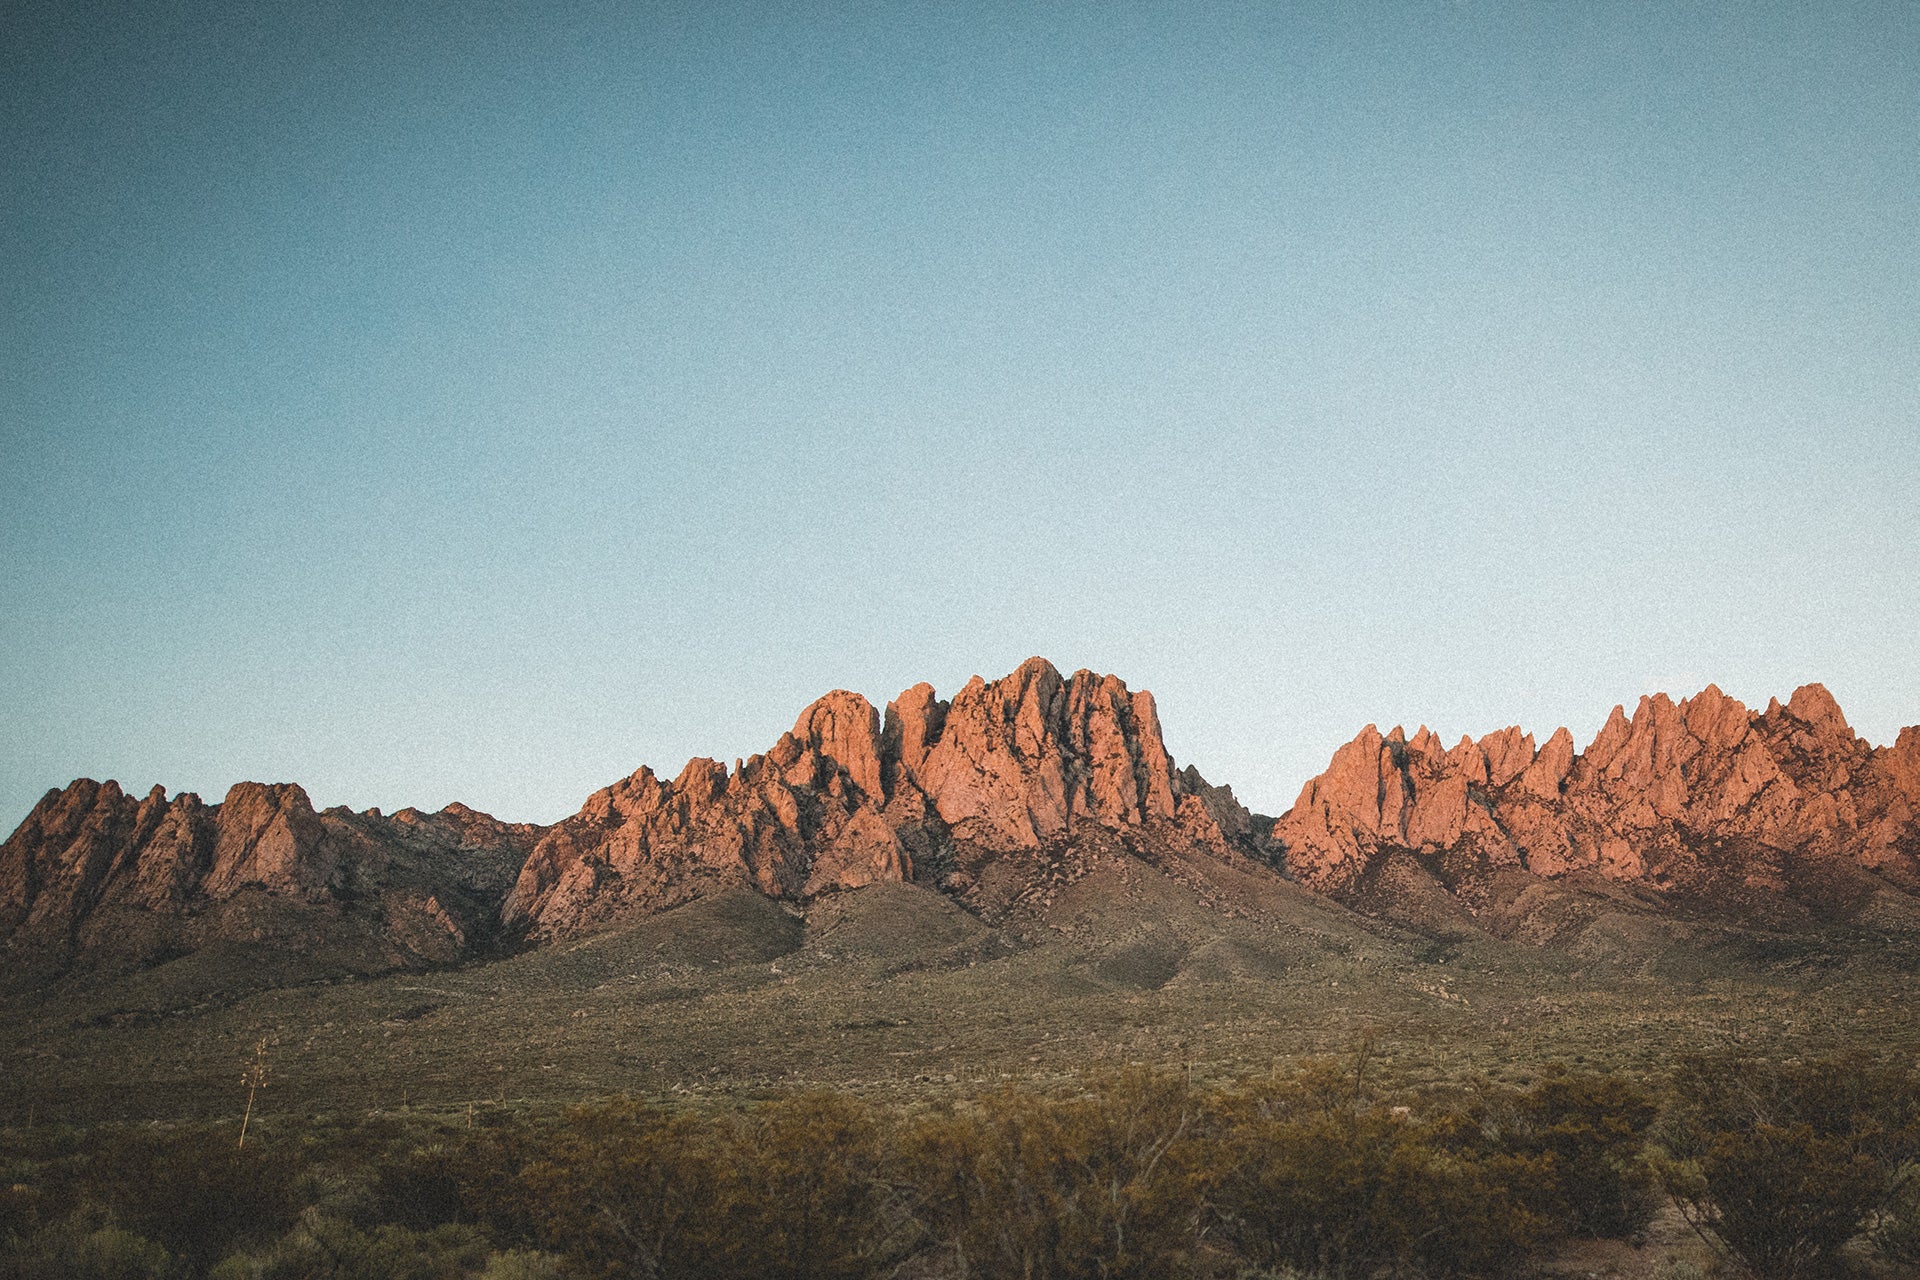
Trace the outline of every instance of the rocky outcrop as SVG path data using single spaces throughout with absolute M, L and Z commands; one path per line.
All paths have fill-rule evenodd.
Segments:
M 1037 862 L 1098 837 L 1141 852 L 1173 844 L 1231 858 L 1253 844 L 1251 821 L 1225 788 L 1211 788 L 1191 770 L 1175 772 L 1150 693 L 1130 691 L 1118 678 L 1081 671 L 1068 678 L 1038 657 L 998 681 L 974 678 L 948 702 L 920 683 L 889 703 L 883 716 L 861 695 L 836 690 L 810 706 L 772 748 L 729 769 L 712 760 L 694 760 L 670 783 L 645 769 L 591 797 L 582 812 L 551 830 L 535 849 L 505 905 L 507 923 L 537 936 L 567 933 L 627 915 L 656 911 L 720 888 L 742 885 L 796 900 L 878 882 L 922 878 L 990 912 L 1020 893 L 1021 874 L 985 892 L 982 870 L 1016 855 Z
M 567 933 L 625 915 L 662 910 L 718 889 L 746 886 L 776 897 L 797 898 L 835 888 L 906 878 L 912 864 L 900 841 L 841 764 L 789 733 L 766 756 L 756 755 L 732 772 L 711 759 L 694 759 L 672 781 L 662 781 L 647 767 L 590 797 L 581 812 L 554 827 L 535 847 L 506 902 L 504 915 L 509 927 L 542 935 Z
M 1515 727 L 1446 748 L 1424 727 L 1408 740 L 1398 728 L 1383 737 L 1372 725 L 1336 752 L 1327 771 L 1307 783 L 1294 807 L 1273 828 L 1287 867 L 1296 878 L 1322 891 L 1350 888 L 1385 854 L 1447 855 L 1456 873 L 1514 868 L 1551 878 L 1581 873 L 1663 887 L 1696 885 L 1716 876 L 1755 876 L 1784 856 L 1833 860 L 1879 872 L 1897 885 L 1920 886 L 1920 729 L 1905 729 L 1893 747 L 1877 749 L 1855 736 L 1826 689 L 1813 683 L 1755 713 L 1713 686 L 1677 704 L 1664 694 L 1642 698 L 1631 718 L 1618 706 L 1585 751 L 1576 753 L 1570 733 L 1562 727 L 1541 747 Z
M 1230 791 L 1173 767 L 1151 695 L 1085 670 L 1068 677 L 1036 658 L 999 681 L 972 680 L 948 702 L 919 684 L 879 711 L 861 695 L 838 690 L 814 702 L 765 754 L 727 766 L 696 758 L 669 781 L 644 768 L 591 796 L 578 814 L 549 829 L 505 824 L 456 804 L 436 814 L 315 811 L 299 786 L 239 783 L 215 806 L 194 795 L 129 797 L 114 783 L 83 780 L 48 795 L 0 850 L 0 938 L 11 955 L 58 967 L 78 955 L 144 962 L 236 938 L 352 953 L 349 969 L 457 959 L 501 933 L 535 939 L 563 935 L 739 886 L 791 902 L 878 883 L 920 879 L 987 913 L 1004 910 L 1042 878 L 1059 879 L 1067 862 L 1118 851 L 1241 857 L 1262 839 Z
M 733 764 L 695 758 L 670 780 L 644 768 L 591 796 L 577 814 L 550 828 L 506 824 L 456 804 L 437 813 L 315 810 L 299 786 L 240 783 L 213 806 L 191 794 L 128 796 L 114 783 L 82 780 L 48 794 L 0 849 L 0 974 L 9 984 L 87 956 L 139 963 L 235 943 L 311 958 L 325 972 L 359 972 L 468 958 L 497 942 L 560 937 L 736 888 L 795 903 L 875 884 L 910 881 L 940 889 L 990 923 L 1029 905 L 1042 912 L 1060 887 L 1111 859 L 1145 858 L 1179 876 L 1183 859 L 1212 859 L 1262 877 L 1274 862 L 1311 889 L 1351 896 L 1372 882 L 1422 884 L 1494 913 L 1543 885 L 1629 885 L 1654 897 L 1711 883 L 1770 887 L 1830 871 L 1855 920 L 1914 913 L 1908 895 L 1920 891 L 1920 726 L 1880 749 L 1858 739 L 1825 689 L 1812 684 L 1756 713 L 1711 687 L 1679 704 L 1660 694 L 1615 712 L 1583 752 L 1564 727 L 1540 743 L 1516 727 L 1446 746 L 1430 732 L 1362 730 L 1278 821 L 1254 818 L 1232 795 L 1169 757 L 1152 695 L 1083 669 L 1067 677 L 1038 657 L 997 681 L 974 678 L 947 700 L 919 683 L 879 709 L 859 694 L 836 690 L 810 705 L 767 752 Z M 1474 893 L 1506 875 L 1507 894 Z
M 0 940 L 16 964 L 44 977 L 78 956 L 141 963 L 219 942 L 262 941 L 280 925 L 326 934 L 331 924 L 352 925 L 357 969 L 456 958 L 497 928 L 498 905 L 541 828 L 500 822 L 458 804 L 433 815 L 407 809 L 390 817 L 339 809 L 317 812 L 298 785 L 239 783 L 215 806 L 188 792 L 168 799 L 162 787 L 137 800 L 114 783 L 82 779 L 47 794 L 0 849 Z

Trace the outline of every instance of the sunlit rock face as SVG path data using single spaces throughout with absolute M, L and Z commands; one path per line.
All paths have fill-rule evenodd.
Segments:
M 1422 896 L 1423 907 L 1516 937 L 1560 936 L 1590 898 L 1607 911 L 1729 906 L 1761 923 L 1826 912 L 1844 923 L 1909 927 L 1920 888 L 1920 727 L 1877 750 L 1855 736 L 1827 691 L 1811 684 L 1755 713 L 1711 686 L 1681 703 L 1659 694 L 1614 713 L 1583 752 L 1563 727 L 1542 742 L 1514 727 L 1446 746 L 1429 731 L 1363 729 L 1278 821 L 1256 817 L 1167 752 L 1153 696 L 1106 674 L 1062 672 L 1038 657 L 998 680 L 973 679 L 946 700 L 919 683 L 878 709 L 859 694 L 836 690 L 810 705 L 767 751 L 733 765 L 697 758 L 668 780 L 645 768 L 591 795 L 577 814 L 551 827 L 504 823 L 457 804 L 436 813 L 316 810 L 298 785 L 238 783 L 217 805 L 157 788 L 143 798 L 86 778 L 48 794 L 0 849 L 0 976 L 9 984 L 40 982 L 79 961 L 141 966 L 223 945 L 293 965 L 281 980 L 451 962 L 650 915 L 715 892 L 746 888 L 791 904 L 902 880 L 939 890 L 990 924 L 1051 903 L 1056 889 L 1116 860 L 1145 859 L 1179 876 L 1197 858 L 1271 881 L 1279 873 L 1368 910 L 1367 892 Z
M 1168 845 L 1238 859 L 1254 846 L 1251 820 L 1226 789 L 1210 787 L 1193 770 L 1176 771 L 1164 745 L 1153 698 L 1114 678 L 1083 671 L 1068 677 L 1037 657 L 998 681 L 974 678 L 948 702 L 920 683 L 888 704 L 884 717 L 861 695 L 837 690 L 811 705 L 771 749 L 728 770 L 715 761 L 695 759 L 671 782 L 644 769 L 591 797 L 581 813 L 555 827 L 536 847 L 505 906 L 507 924 L 540 935 L 563 934 L 626 915 L 659 910 L 719 888 L 746 884 L 770 895 L 798 899 L 878 882 L 921 878 L 989 912 L 1021 892 L 1029 870 L 1097 837 L 1146 852 Z
M 142 800 L 85 778 L 48 794 L 0 849 L 0 942 L 24 965 L 54 972 L 78 954 L 144 963 L 226 941 L 340 952 L 349 971 L 460 959 L 499 937 L 540 940 L 666 909 L 712 891 L 744 886 L 792 902 L 878 883 L 920 879 L 991 915 L 1073 860 L 1127 852 L 1244 859 L 1259 843 L 1252 818 L 1227 789 L 1173 767 L 1151 695 L 1086 671 L 1068 677 L 1036 658 L 999 681 L 972 680 L 948 702 L 919 684 L 879 711 L 861 695 L 836 690 L 810 705 L 768 751 L 734 765 L 696 758 L 669 781 L 644 768 L 591 796 L 577 814 L 552 828 L 502 823 L 458 804 L 435 814 L 316 811 L 300 786 L 238 783 L 218 805 L 157 788 Z
M 0 848 L 0 940 L 26 970 L 57 970 L 79 955 L 139 964 L 220 943 L 351 939 L 336 967 L 367 971 L 457 958 L 498 927 L 498 904 L 542 828 L 502 822 L 457 804 L 436 813 L 316 810 L 299 785 L 240 782 L 213 806 L 189 792 L 168 799 L 162 787 L 137 800 L 114 783 L 81 779 L 48 793 Z
M 1467 855 L 1482 871 L 1517 868 L 1548 878 L 1588 872 L 1619 881 L 1683 884 L 1765 865 L 1771 851 L 1845 862 L 1883 874 L 1891 883 L 1920 888 L 1920 728 L 1905 729 L 1893 746 L 1876 749 L 1854 735 L 1828 691 L 1814 683 L 1760 712 L 1751 711 L 1713 686 L 1677 704 L 1665 694 L 1643 697 L 1631 718 L 1619 706 L 1583 753 L 1563 727 L 1536 749 L 1533 737 L 1513 727 L 1447 748 L 1424 727 L 1409 741 L 1399 729 L 1383 736 L 1371 725 L 1336 752 L 1327 771 L 1310 781 L 1272 830 L 1290 874 L 1322 891 L 1350 888 L 1387 852 Z

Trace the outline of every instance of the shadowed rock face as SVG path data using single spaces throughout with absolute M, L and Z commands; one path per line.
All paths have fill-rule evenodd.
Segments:
M 1311 781 L 1273 830 L 1291 874 L 1323 892 L 1350 888 L 1384 855 L 1393 852 L 1469 854 L 1482 870 L 1520 869 L 1549 878 L 1591 872 L 1611 879 L 1685 888 L 1731 872 L 1747 876 L 1776 853 L 1849 862 L 1910 889 L 1920 883 L 1920 728 L 1905 729 L 1893 747 L 1875 749 L 1854 735 L 1827 690 L 1813 683 L 1757 714 L 1712 686 L 1677 704 L 1664 694 L 1642 698 L 1631 719 L 1618 706 L 1586 751 L 1577 754 L 1564 727 L 1536 751 L 1533 738 L 1515 727 L 1446 748 L 1424 727 L 1410 741 L 1397 729 L 1383 737 L 1372 725 L 1338 751 L 1327 771 Z
M 82 779 L 47 794 L 0 849 L 0 940 L 37 970 L 57 969 L 78 954 L 138 963 L 244 935 L 253 942 L 292 922 L 319 928 L 358 918 L 361 959 L 373 968 L 454 958 L 497 927 L 497 905 L 541 828 L 502 823 L 457 804 L 431 816 L 407 809 L 391 817 L 336 809 L 317 814 L 300 786 L 239 783 L 211 807 L 189 792 L 169 800 L 159 786 L 137 801 L 114 783 Z M 247 909 L 243 928 L 230 908 L 243 900 L 266 911 Z
M 813 704 L 765 755 L 751 757 L 731 772 L 712 760 L 694 760 L 670 783 L 645 769 L 590 798 L 582 812 L 548 832 L 531 855 L 504 909 L 508 924 L 541 936 L 562 934 L 626 915 L 663 909 L 718 888 L 744 884 L 786 899 L 916 877 L 940 885 L 980 908 L 996 905 L 975 893 L 982 865 L 1020 855 L 1034 861 L 1097 832 L 1126 846 L 1170 842 L 1231 857 L 1250 842 L 1251 823 L 1225 788 L 1210 788 L 1192 770 L 1177 774 L 1165 748 L 1151 694 L 1130 692 L 1117 678 L 1083 671 L 1065 679 L 1050 663 L 1035 657 L 1000 681 L 973 679 L 947 703 L 923 683 L 899 695 L 882 716 L 860 695 L 837 690 Z

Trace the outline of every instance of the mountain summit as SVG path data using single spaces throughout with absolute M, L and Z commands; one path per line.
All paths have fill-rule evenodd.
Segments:
M 1397 728 L 1384 736 L 1371 724 L 1339 750 L 1272 830 L 1288 874 L 1321 892 L 1362 896 L 1396 878 L 1431 876 L 1472 907 L 1499 899 L 1498 886 L 1532 879 L 1656 890 L 1690 902 L 1778 917 L 1785 900 L 1863 920 L 1891 910 L 1910 916 L 1912 903 L 1880 896 L 1883 889 L 1920 890 L 1920 727 L 1903 730 L 1894 746 L 1876 749 L 1854 735 L 1831 695 L 1816 683 L 1755 713 L 1712 685 L 1677 704 L 1664 693 L 1642 698 L 1631 718 L 1619 706 L 1582 753 L 1562 727 L 1541 746 L 1516 726 L 1447 748 L 1423 726 L 1410 740 Z
M 536 846 L 505 905 L 505 924 L 538 936 L 553 936 L 668 907 L 720 888 L 740 885 L 792 900 L 879 882 L 914 881 L 939 887 L 988 918 L 1004 912 L 1062 864 L 1106 845 L 1145 853 L 1177 843 L 1229 858 L 1254 853 L 1251 818 L 1225 788 L 1211 788 L 1193 770 L 1176 771 L 1164 744 L 1153 698 L 1113 677 L 1082 670 L 1065 679 L 1051 663 L 1035 657 L 999 681 L 974 678 L 947 702 L 924 682 L 900 694 L 881 715 L 862 695 L 836 690 L 809 706 L 766 754 L 750 757 L 732 771 L 712 760 L 693 759 L 671 783 L 644 769 L 589 798 L 582 812 L 548 832 Z
M 0 848 L 0 942 L 5 945 L 7 985 L 30 985 L 76 961 L 138 968 L 217 946 L 238 946 L 272 958 L 268 968 L 293 963 L 305 973 L 368 972 L 461 959 L 489 941 L 497 927 L 498 905 L 541 828 L 502 822 L 457 804 L 436 813 L 316 810 L 297 784 L 238 783 L 215 805 L 190 792 L 169 799 L 160 786 L 138 801 L 112 781 L 79 780 L 47 794 Z
M 120 968 L 235 946 L 328 975 L 440 963 L 483 952 L 499 940 L 545 940 L 648 915 L 735 887 L 795 903 L 880 882 L 916 882 L 941 890 L 990 920 L 1111 854 L 1180 851 L 1245 862 L 1261 848 L 1252 817 L 1225 788 L 1173 767 L 1151 695 L 1085 670 L 1068 677 L 1037 657 L 996 682 L 975 677 L 948 702 L 920 683 L 878 711 L 860 694 L 836 690 L 812 704 L 769 750 L 735 765 L 695 758 L 668 782 L 646 767 L 589 797 L 579 813 L 551 827 L 504 823 L 457 804 L 438 813 L 316 810 L 298 785 L 238 783 L 219 805 L 157 789 L 142 801 L 86 778 L 49 793 L 0 849 L 0 934 L 11 984 L 35 983 L 77 961 Z
M 1207 912 L 1255 917 L 1254 899 L 1278 892 L 1337 913 L 1336 902 L 1429 936 L 1477 932 L 1535 944 L 1606 950 L 1625 935 L 1681 939 L 1686 919 L 1728 929 L 1824 926 L 1920 932 L 1920 727 L 1877 749 L 1856 737 L 1826 689 L 1811 684 L 1755 713 L 1712 686 L 1677 704 L 1662 693 L 1615 712 L 1583 752 L 1563 727 L 1539 744 L 1516 726 L 1445 748 L 1432 732 L 1362 730 L 1280 819 L 1260 819 L 1167 753 L 1153 696 L 1090 670 L 1067 676 L 1037 657 L 997 681 L 974 678 L 947 700 L 919 683 L 878 710 L 860 694 L 837 690 L 812 703 L 767 751 L 734 764 L 694 758 L 670 781 L 645 768 L 591 795 L 578 813 L 551 827 L 504 823 L 456 804 L 437 813 L 315 810 L 299 786 L 238 783 L 218 805 L 156 789 L 142 800 L 86 778 L 48 794 L 0 849 L 0 949 L 6 986 L 38 985 L 75 966 L 119 971 L 200 956 L 213 986 L 240 972 L 267 983 L 443 964 L 607 928 L 734 891 L 797 911 L 867 886 L 901 884 L 987 926 L 1047 924 L 1059 894 L 1093 917 L 1147 929 L 1141 907 L 1099 897 L 1147 867 L 1187 886 Z

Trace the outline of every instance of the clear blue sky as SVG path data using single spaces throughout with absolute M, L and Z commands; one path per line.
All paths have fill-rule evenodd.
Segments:
M 1173 752 L 1275 813 L 1363 722 L 1428 722 L 1450 738 L 1515 722 L 1588 740 L 1615 702 L 1714 682 L 1754 705 L 1817 678 L 1876 742 L 1920 713 L 1920 4 L 981 5 L 13 4 L 0 24 L 0 825 L 79 774 L 219 795 L 236 779 L 302 781 L 320 804 L 436 807 L 456 798 L 511 818 L 554 820 L 633 767 L 763 751 L 814 695 L 845 686 L 881 702 L 921 678 L 945 692 L 1038 653 L 1155 690 Z

